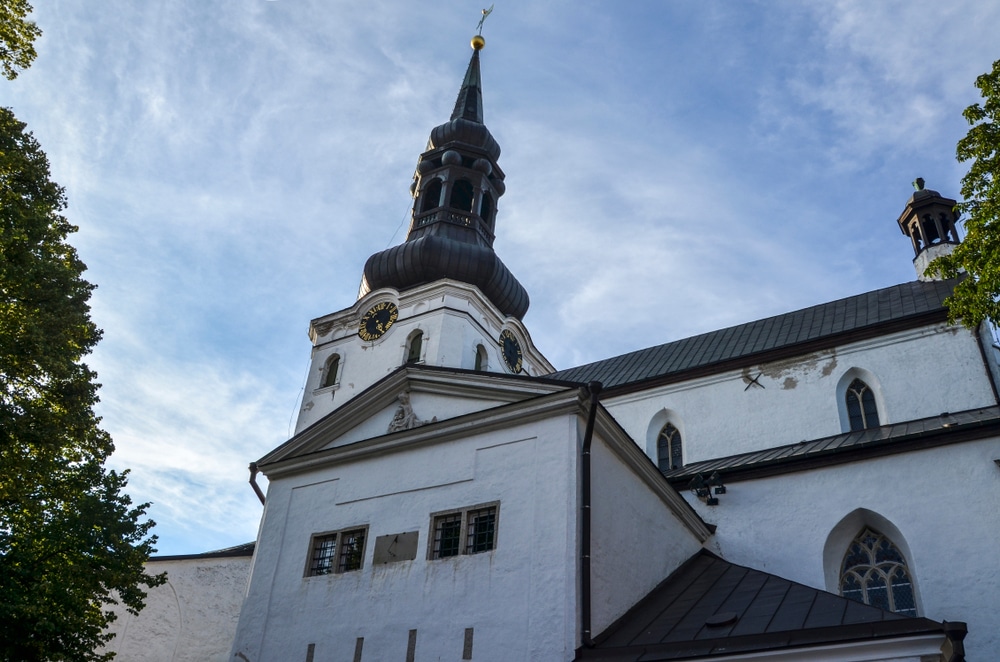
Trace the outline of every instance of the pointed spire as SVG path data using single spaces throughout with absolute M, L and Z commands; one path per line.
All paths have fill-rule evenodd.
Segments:
M 479 52 L 485 45 L 485 39 L 478 35 L 472 39 L 472 46 L 474 51 L 469 64 L 451 116 L 451 120 L 461 118 L 481 124 L 484 124 L 483 112 L 482 89 Z

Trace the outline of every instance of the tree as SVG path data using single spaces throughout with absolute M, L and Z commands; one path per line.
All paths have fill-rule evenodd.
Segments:
M 959 162 L 973 161 L 969 171 L 962 179 L 961 194 L 964 200 L 956 208 L 966 216 L 964 223 L 966 237 L 950 255 L 943 256 L 931 262 L 930 270 L 937 270 L 946 277 L 957 277 L 964 271 L 968 276 L 958 283 L 952 296 L 946 300 L 952 322 L 959 321 L 973 329 L 986 319 L 1000 325 L 1000 60 L 994 62 L 991 71 L 978 77 L 975 84 L 984 99 L 983 104 L 975 103 L 964 110 L 963 115 L 972 127 L 958 143 L 956 152 Z
M 143 588 L 162 584 L 166 577 L 146 575 L 144 568 L 156 538 L 148 534 L 154 522 L 143 520 L 148 503 L 134 506 L 124 490 L 127 472 L 118 473 L 103 466 L 115 447 L 92 408 L 98 402 L 96 376 L 82 361 L 102 336 L 90 318 L 88 300 L 94 287 L 81 277 L 85 267 L 65 238 L 76 229 L 61 214 L 66 202 L 63 189 L 51 181 L 46 154 L 9 109 L 0 108 L 0 660 L 109 660 L 113 655 L 96 651 L 111 638 L 105 631 L 114 616 L 106 607 L 117 600 L 134 613 L 143 607 Z
M 27 0 L 0 0 L 0 66 L 6 79 L 12 80 L 16 78 L 20 69 L 28 68 L 37 55 L 32 43 L 42 32 L 33 21 L 26 20 L 33 7 Z

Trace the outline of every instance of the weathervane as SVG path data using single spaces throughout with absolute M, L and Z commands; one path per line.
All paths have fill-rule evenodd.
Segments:
M 482 17 L 479 22 L 477 26 L 477 35 L 481 35 L 483 25 L 487 17 L 492 13 L 494 5 L 492 4 L 487 10 L 486 8 L 482 9 Z

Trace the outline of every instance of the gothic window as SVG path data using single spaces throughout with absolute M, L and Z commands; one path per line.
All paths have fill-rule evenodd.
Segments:
M 880 426 L 879 418 L 874 395 L 870 387 L 863 381 L 855 378 L 848 387 L 845 396 L 851 431 L 856 431 Z
M 683 464 L 682 451 L 682 444 L 680 432 L 672 423 L 667 423 L 658 435 L 657 446 L 658 466 L 661 471 L 667 471 L 680 468 Z
M 440 179 L 434 178 L 426 185 L 421 194 L 422 201 L 421 204 L 421 212 L 425 212 L 440 206 L 442 183 Z
M 321 388 L 326 388 L 334 385 L 338 383 L 340 362 L 340 355 L 334 354 L 327 362 L 323 376 Z
M 485 347 L 481 344 L 477 345 L 474 368 L 477 371 L 486 371 L 488 364 L 488 356 Z
M 906 562 L 898 548 L 885 536 L 866 526 L 849 546 L 841 567 L 840 592 L 846 598 L 886 610 L 910 616 L 916 616 L 916 606 L 912 582 Z
M 472 185 L 468 180 L 460 179 L 454 185 L 451 194 L 450 207 L 467 212 L 471 212 L 474 198 L 474 190 Z
M 407 364 L 419 362 L 421 360 L 422 342 L 423 333 L 420 331 L 416 331 L 410 338 L 407 345 L 406 362 Z

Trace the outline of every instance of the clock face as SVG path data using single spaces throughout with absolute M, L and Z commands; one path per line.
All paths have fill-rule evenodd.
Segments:
M 509 369 L 514 373 L 520 373 L 522 368 L 522 351 L 519 343 L 517 339 L 510 330 L 504 329 L 499 336 L 499 343 L 501 347 L 501 351 L 504 361 Z
M 384 335 L 398 318 L 398 308 L 391 302 L 381 302 L 369 309 L 361 318 L 358 334 L 363 341 L 373 341 Z

